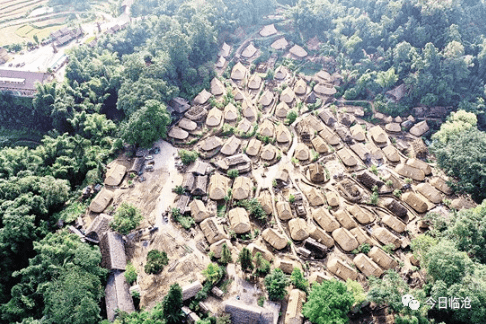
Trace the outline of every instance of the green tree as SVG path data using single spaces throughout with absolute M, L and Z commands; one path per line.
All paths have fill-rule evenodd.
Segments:
M 131 285 L 136 281 L 138 276 L 137 273 L 136 269 L 132 263 L 130 262 L 128 262 L 126 266 L 126 269 L 124 274 L 125 278 L 129 285 Z
M 468 130 L 476 127 L 477 123 L 477 116 L 473 113 L 467 112 L 463 110 L 459 110 L 456 112 L 452 112 L 449 117 L 447 122 L 442 124 L 439 131 L 434 134 L 431 138 L 439 141 L 444 144 L 448 142 L 453 139 L 460 134 Z
M 164 298 L 162 304 L 162 308 L 165 319 L 167 324 L 176 324 L 180 323 L 183 317 L 183 314 L 181 309 L 183 305 L 182 302 L 182 289 L 178 283 L 174 283 L 176 284 L 171 285 L 168 294 Z
M 396 68 L 392 67 L 386 71 L 381 71 L 376 74 L 376 78 L 375 82 L 379 84 L 383 89 L 386 89 L 392 87 L 398 80 L 398 75 L 395 73 L 395 69 Z
M 220 281 L 223 275 L 223 271 L 221 267 L 214 263 L 210 263 L 202 272 L 202 273 L 209 282 L 213 285 Z
M 376 303 L 379 305 L 387 305 L 391 307 L 391 309 L 397 312 L 401 311 L 404 307 L 400 297 L 409 292 L 409 286 L 400 276 L 395 270 L 387 270 L 382 279 L 379 279 L 375 277 L 369 277 L 369 284 L 370 288 L 367 295 L 368 300 Z
M 442 240 L 438 244 L 430 248 L 426 255 L 427 263 L 427 272 L 435 281 L 440 280 L 449 285 L 460 282 L 461 279 L 469 272 L 472 267 L 472 263 L 465 252 L 461 252 L 457 250 L 453 242 L 448 240 Z
M 257 275 L 265 275 L 269 273 L 270 271 L 270 265 L 269 261 L 265 260 L 263 256 L 260 252 L 257 252 L 254 257 L 255 273 Z
M 165 105 L 155 100 L 147 100 L 142 108 L 131 115 L 128 121 L 121 126 L 120 134 L 124 141 L 130 144 L 135 144 L 146 148 L 150 147 L 153 143 L 161 138 L 165 139 L 167 136 L 167 127 L 170 123 L 170 117 L 166 110 Z
M 224 265 L 228 264 L 233 262 L 233 258 L 230 250 L 226 243 L 223 243 L 222 247 L 220 263 Z
M 346 282 L 346 286 L 348 291 L 352 293 L 354 301 L 353 305 L 361 305 L 366 299 L 366 295 L 364 292 L 363 286 L 358 282 L 350 279 L 348 278 Z
M 178 152 L 179 157 L 180 157 L 182 162 L 184 165 L 188 165 L 196 160 L 198 156 L 198 153 L 195 151 L 190 151 L 182 149 L 179 149 Z
M 303 291 L 308 294 L 309 284 L 308 280 L 306 280 L 299 268 L 294 268 L 291 274 L 290 279 L 291 283 L 295 286 L 294 287 Z
M 145 273 L 150 274 L 157 274 L 164 270 L 163 269 L 165 265 L 168 265 L 169 260 L 165 251 L 160 251 L 156 249 L 152 249 L 154 250 L 149 251 L 147 255 L 147 262 L 144 268 Z
M 123 202 L 117 209 L 113 220 L 110 224 L 111 228 L 116 231 L 124 235 L 128 234 L 134 229 L 138 227 L 143 218 L 141 214 L 139 209 L 129 203 Z
M 298 115 L 296 111 L 292 110 L 291 110 L 287 113 L 286 120 L 287 124 L 291 124 L 297 119 Z
M 307 301 L 304 305 L 302 311 L 303 315 L 308 318 L 312 323 L 319 324 L 341 324 L 348 323 L 347 313 L 349 312 L 354 302 L 353 294 L 347 290 L 346 284 L 334 280 L 324 281 L 320 284 L 314 282 Z
M 239 262 L 243 271 L 246 271 L 254 269 L 253 268 L 252 258 L 251 253 L 249 249 L 245 247 L 243 247 L 239 254 L 238 258 L 238 262 Z
M 286 288 L 290 283 L 288 277 L 284 274 L 282 270 L 277 268 L 272 271 L 272 272 L 265 277 L 264 282 L 268 295 L 270 300 L 276 301 L 284 299 L 287 293 Z

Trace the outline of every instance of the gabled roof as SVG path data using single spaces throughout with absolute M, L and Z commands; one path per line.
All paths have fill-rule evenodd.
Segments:
M 209 197 L 214 200 L 222 200 L 227 195 L 230 179 L 218 173 L 216 173 L 211 176 L 210 180 L 209 189 Z
M 370 142 L 369 142 L 365 144 L 365 146 L 371 154 L 371 157 L 374 159 L 379 160 L 383 159 L 383 153 L 381 149 L 380 149 L 372 143 Z
M 319 206 L 323 205 L 325 203 L 325 199 L 320 191 L 314 187 L 311 187 L 311 189 L 306 191 L 305 194 L 309 202 L 310 206 L 316 207 Z
M 248 88 L 251 89 L 255 90 L 259 89 L 262 83 L 262 79 L 258 74 L 254 74 L 250 79 L 248 83 Z
M 383 273 L 383 271 L 377 264 L 364 254 L 363 253 L 359 253 L 353 260 L 358 269 L 367 277 L 374 276 L 379 278 Z
M 326 176 L 324 168 L 321 164 L 317 163 L 311 163 L 313 164 L 309 165 L 309 170 L 310 180 L 315 183 L 321 183 L 325 182 L 326 178 Z
M 226 141 L 221 150 L 221 153 L 225 155 L 234 155 L 238 150 L 240 146 L 242 141 L 240 139 L 233 135 Z
M 219 55 L 223 56 L 224 57 L 228 57 L 230 53 L 231 49 L 231 46 L 226 43 L 223 43 L 222 47 L 219 53 Z
M 273 123 L 269 120 L 268 119 L 264 119 L 262 123 L 260 125 L 258 129 L 258 134 L 265 137 L 273 138 L 275 134 L 275 127 Z
M 373 236 L 384 245 L 392 244 L 394 246 L 394 250 L 400 248 L 401 244 L 399 237 L 392 233 L 387 229 L 383 227 L 373 228 Z
M 309 160 L 310 156 L 310 152 L 308 147 L 303 143 L 299 143 L 296 147 L 294 153 L 294 157 L 301 161 L 305 161 Z
M 336 210 L 338 211 L 334 212 L 334 216 L 344 228 L 349 230 L 350 229 L 357 227 L 358 225 L 350 215 L 344 210 Z
M 201 149 L 205 151 L 209 151 L 213 150 L 222 146 L 222 141 L 219 137 L 215 136 L 211 136 L 202 141 L 200 144 Z
M 374 246 L 370 251 L 368 254 L 369 257 L 382 268 L 386 270 L 397 267 L 399 263 L 395 260 L 388 254 L 380 248 L 376 246 Z
M 432 172 L 432 170 L 429 164 L 421 160 L 414 158 L 407 160 L 406 164 L 415 168 L 422 170 L 426 176 L 431 174 Z
M 259 100 L 258 102 L 262 105 L 264 106 L 268 106 L 271 104 L 272 104 L 274 98 L 273 93 L 269 90 L 267 89 L 262 95 Z
M 280 118 L 286 118 L 287 115 L 290 109 L 290 107 L 285 102 L 281 101 L 277 106 L 276 108 L 275 115 Z
M 347 148 L 340 149 L 342 150 L 337 151 L 337 154 L 346 166 L 351 167 L 356 166 L 358 162 L 356 159 L 350 152 Z
M 366 161 L 372 158 L 370 153 L 363 143 L 357 143 L 349 146 L 350 148 L 361 160 Z
M 347 229 L 343 228 L 338 228 L 332 232 L 332 236 L 334 239 L 344 251 L 349 252 L 353 251 L 354 249 L 358 248 L 358 242 L 356 239 Z
M 382 219 L 382 223 L 386 225 L 395 231 L 395 232 L 400 233 L 404 232 L 406 228 L 406 224 L 395 217 L 387 214 L 388 215 L 383 216 Z
M 359 142 L 365 141 L 366 137 L 365 136 L 365 131 L 360 124 L 356 124 L 350 128 L 351 134 L 351 136 L 357 141 L 361 141 Z
M 340 202 L 340 198 L 338 194 L 336 192 L 332 191 L 326 193 L 326 199 L 330 207 L 335 207 L 339 206 Z
M 354 205 L 346 207 L 347 211 L 357 219 L 360 223 L 365 225 L 370 223 L 374 221 L 375 217 L 369 210 L 356 204 L 354 204 Z
M 200 281 L 196 281 L 192 283 L 184 286 L 182 288 L 182 300 L 184 301 L 189 299 L 195 296 L 203 287 Z
M 246 154 L 250 156 L 257 156 L 260 151 L 262 144 L 262 142 L 256 138 L 252 138 L 249 143 L 246 149 Z
M 427 203 L 414 193 L 412 192 L 407 192 L 401 195 L 401 199 L 416 211 L 419 213 L 425 213 L 428 209 Z
M 327 108 L 321 110 L 318 115 L 323 122 L 328 126 L 332 127 L 336 121 L 335 117 L 332 112 L 328 109 Z
M 260 34 L 262 37 L 266 37 L 271 36 L 277 33 L 277 31 L 274 25 L 275 24 L 270 24 L 265 26 L 261 29 Z
M 267 144 L 267 145 L 263 147 L 261 154 L 261 158 L 264 160 L 270 161 L 274 159 L 276 156 L 276 149 L 273 145 L 269 144 Z
M 135 310 L 132 297 L 129 290 L 129 286 L 125 278 L 124 272 L 115 271 L 109 274 L 107 282 L 105 289 L 105 300 L 107 316 L 108 320 L 112 323 L 115 319 L 118 311 L 122 311 L 128 313 L 134 312 Z
M 100 244 L 100 250 L 102 255 L 102 259 L 101 266 L 109 270 L 125 270 L 126 266 L 125 244 L 121 235 L 112 231 L 108 231 L 101 237 Z
M 239 207 L 237 208 L 231 209 L 228 214 L 229 221 L 231 225 L 232 230 L 237 234 L 241 234 L 249 232 L 251 229 L 251 227 L 247 211 L 243 208 Z
M 231 75 L 231 79 L 236 80 L 242 80 L 246 77 L 247 71 L 246 67 L 240 62 L 239 62 L 233 67 Z
M 278 80 L 282 80 L 285 79 L 288 74 L 288 71 L 286 67 L 282 65 L 278 67 L 275 72 L 274 78 Z
M 303 95 L 306 94 L 307 90 L 307 86 L 306 82 L 302 79 L 299 79 L 296 83 L 294 87 L 294 90 L 295 94 L 299 95 Z
M 298 289 L 293 289 L 289 295 L 289 299 L 287 307 L 287 311 L 285 317 L 285 324 L 302 324 L 303 320 L 302 310 L 303 304 L 306 300 L 306 294 Z
M 258 200 L 266 214 L 269 214 L 273 213 L 273 201 L 270 192 L 267 190 L 262 190 L 259 195 Z
M 295 95 L 293 91 L 290 87 L 286 87 L 282 92 L 280 96 L 280 100 L 286 102 L 287 104 L 291 104 L 295 99 Z
M 314 88 L 313 90 L 319 95 L 328 96 L 333 96 L 337 91 L 334 87 L 330 87 L 324 84 L 317 84 Z
M 315 136 L 311 141 L 312 144 L 316 152 L 321 154 L 322 153 L 327 153 L 329 150 L 324 140 L 319 136 Z
M 87 236 L 94 239 L 99 241 L 103 236 L 106 232 L 110 230 L 110 226 L 109 225 L 113 218 L 109 215 L 105 214 L 100 214 L 94 219 L 86 230 L 86 236 Z
M 284 201 L 280 201 L 276 203 L 276 207 L 278 216 L 281 220 L 288 220 L 292 218 L 292 212 L 289 203 Z
M 428 127 L 427 121 L 423 120 L 425 121 L 420 122 L 415 125 L 410 129 L 410 133 L 415 136 L 419 137 L 423 135 L 429 130 L 429 125 Z
M 168 136 L 170 137 L 179 140 L 184 140 L 188 138 L 189 137 L 189 133 L 185 130 L 177 126 L 175 126 L 169 131 Z
M 316 226 L 312 226 L 309 232 L 311 238 L 322 244 L 323 244 L 329 248 L 333 247 L 334 246 L 334 242 L 333 238 L 322 229 L 321 228 Z
M 206 125 L 209 127 L 215 127 L 219 125 L 220 125 L 222 117 L 222 111 L 215 107 L 210 110 L 206 119 Z
M 244 118 L 238 123 L 237 130 L 242 132 L 245 133 L 249 131 L 251 129 L 252 125 L 250 121 L 248 119 Z
M 187 131 L 192 131 L 196 130 L 198 124 L 191 120 L 186 118 L 183 118 L 179 121 L 178 126 L 181 128 Z
M 397 173 L 405 177 L 411 178 L 411 179 L 419 181 L 423 181 L 425 179 L 425 175 L 424 171 L 421 170 L 413 167 L 406 164 L 398 164 L 395 169 Z
M 430 184 L 445 194 L 448 195 L 452 194 L 452 189 L 447 185 L 446 180 L 440 177 L 434 177 L 430 182 Z
M 319 132 L 319 136 L 321 136 L 328 144 L 333 145 L 338 145 L 340 142 L 340 140 L 338 136 L 328 128 L 326 127 L 321 131 Z
M 197 223 L 198 223 L 204 220 L 209 217 L 209 214 L 206 207 L 202 201 L 197 199 L 194 199 L 189 206 L 190 206 L 191 211 L 191 215 Z
M 422 183 L 418 185 L 417 184 L 416 188 L 420 193 L 430 201 L 435 204 L 442 202 L 442 196 L 439 190 L 438 190 L 430 184 L 428 183 Z
M 199 105 L 204 105 L 209 99 L 212 95 L 212 94 L 205 89 L 203 89 L 194 99 L 194 104 Z
M 219 57 L 215 65 L 216 68 L 220 69 L 224 67 L 226 63 L 226 59 L 222 56 L 219 56 Z
M 312 211 L 312 216 L 315 221 L 327 232 L 332 232 L 340 227 L 340 225 L 337 221 L 329 212 L 326 208 L 322 207 Z
M 385 132 L 379 125 L 372 127 L 369 131 L 371 135 L 373 140 L 378 144 L 385 144 L 387 141 L 387 136 Z
M 242 176 L 240 176 L 235 179 L 233 186 L 232 195 L 233 193 L 233 198 L 238 200 L 247 199 L 249 196 L 252 189 L 253 184 L 250 178 Z
M 289 44 L 285 37 L 282 37 L 275 41 L 271 44 L 271 47 L 276 50 L 282 50 L 286 49 Z
M 211 217 L 204 220 L 200 223 L 200 227 L 209 243 L 210 244 L 212 244 L 223 239 L 227 239 L 226 235 L 222 229 L 217 223 L 215 217 Z
M 126 173 L 126 167 L 120 164 L 114 164 L 116 165 L 110 167 L 107 172 L 106 175 L 104 183 L 107 185 L 112 186 L 117 186 L 120 184 L 124 177 Z
M 218 96 L 224 94 L 225 90 L 225 87 L 221 81 L 216 77 L 214 77 L 211 82 L 211 93 L 216 96 Z
M 370 245 L 373 245 L 377 243 L 375 242 L 373 242 L 369 236 L 362 228 L 358 226 L 350 230 L 350 232 L 356 239 L 360 245 L 366 243 Z
M 103 188 L 96 196 L 92 201 L 89 207 L 90 211 L 91 211 L 95 213 L 99 213 L 103 212 L 110 203 L 114 196 L 114 192 L 110 191 L 105 188 Z
M 396 163 L 400 162 L 400 156 L 397 149 L 392 145 L 389 145 L 382 149 L 387 159 L 392 163 Z
M 257 116 L 257 111 L 253 104 L 247 100 L 244 100 L 242 104 L 242 112 L 243 116 L 250 120 L 256 120 Z
M 301 59 L 306 57 L 308 54 L 302 47 L 298 45 L 294 45 L 289 51 L 291 54 L 297 58 Z
M 223 113 L 225 121 L 232 122 L 237 120 L 238 116 L 238 110 L 232 103 L 228 103 L 225 108 Z
M 258 49 L 252 44 L 254 43 L 250 43 L 241 54 L 241 56 L 245 58 L 249 58 L 253 57 L 256 53 Z
M 387 123 L 389 124 L 385 125 L 385 130 L 391 133 L 397 133 L 401 132 L 401 127 L 399 123 Z
M 274 229 L 270 228 L 266 228 L 262 233 L 262 236 L 264 240 L 270 244 L 273 247 L 278 250 L 280 250 L 286 247 L 287 245 L 287 239 L 281 234 Z
M 292 136 L 291 133 L 287 127 L 282 123 L 280 123 L 276 128 L 276 138 L 278 143 L 287 143 L 291 141 L 292 140 Z
M 302 241 L 309 237 L 307 226 L 307 224 L 305 220 L 301 218 L 297 218 L 289 221 L 289 224 L 288 222 L 290 232 L 292 239 L 298 241 Z
M 356 280 L 358 276 L 358 273 L 353 269 L 342 261 L 336 258 L 331 258 L 327 263 L 327 269 L 340 278 L 346 281 L 347 279 Z

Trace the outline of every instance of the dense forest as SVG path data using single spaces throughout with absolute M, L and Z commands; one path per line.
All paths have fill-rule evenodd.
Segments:
M 303 46 L 315 36 L 323 43 L 317 51 L 308 52 L 326 57 L 326 67 L 330 72 L 339 71 L 345 79 L 336 96 L 351 100 L 369 100 L 379 111 L 396 116 L 409 116 L 414 107 L 444 106 L 452 111 L 446 122 L 436 122 L 434 135 L 427 139 L 440 167 L 455 180 L 452 184 L 454 190 L 471 194 L 478 204 L 486 197 L 486 121 L 485 113 L 486 81 L 486 2 L 479 0 L 434 1 L 430 0 L 336 0 L 264 1 L 209 0 L 204 2 L 179 0 L 163 1 L 136 0 L 131 11 L 132 17 L 144 17 L 118 34 L 103 36 L 94 48 L 80 46 L 72 51 L 64 83 L 39 85 L 37 94 L 30 104 L 6 94 L 0 96 L 0 122 L 4 131 L 27 129 L 42 138 L 36 147 L 13 147 L 10 141 L 0 142 L 0 272 L 0 323 L 98 323 L 102 320 L 100 303 L 107 272 L 99 266 L 101 256 L 98 248 L 82 243 L 61 226 L 73 222 L 86 208 L 88 203 L 76 200 L 86 185 L 101 182 L 107 163 L 119 153 L 125 143 L 148 147 L 160 137 L 164 138 L 171 119 L 165 108 L 169 100 L 177 96 L 191 99 L 209 84 L 214 75 L 213 66 L 221 43 L 239 44 L 234 31 L 243 27 L 250 34 L 254 25 L 275 23 L 291 42 Z M 409 308 L 391 305 L 405 323 L 486 323 L 486 207 L 484 203 L 474 209 L 455 212 L 453 218 L 445 220 L 435 215 L 429 215 L 435 230 L 412 241 L 412 249 L 429 273 L 428 285 L 413 294 L 425 305 L 425 296 L 445 296 L 470 297 L 472 308 L 453 311 L 411 313 Z M 389 304 L 403 292 L 403 279 L 390 272 L 382 279 L 371 282 L 368 298 L 376 302 Z M 122 318 L 122 323 L 166 323 L 162 305 L 149 312 L 136 313 Z M 405 85 L 406 95 L 398 104 L 385 99 L 385 92 L 401 84 Z M 282 10 L 284 17 L 261 20 L 265 16 L 274 12 L 277 7 Z

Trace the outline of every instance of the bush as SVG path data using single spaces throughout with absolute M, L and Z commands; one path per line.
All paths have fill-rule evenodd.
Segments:
M 255 198 L 247 200 L 242 200 L 237 203 L 237 207 L 238 206 L 245 208 L 249 213 L 251 215 L 257 219 L 265 223 L 267 219 L 267 215 L 259 201 Z
M 227 171 L 227 173 L 228 177 L 233 178 L 235 178 L 239 176 L 239 171 L 236 169 L 231 169 Z
M 290 284 L 288 277 L 284 274 L 282 270 L 277 268 L 275 269 L 269 274 L 265 277 L 264 282 L 266 288 L 268 293 L 269 299 L 273 301 L 283 300 L 287 294 L 286 287 Z
M 298 115 L 296 111 L 292 110 L 290 110 L 287 115 L 286 119 L 286 123 L 289 125 L 291 124 L 297 119 Z
M 303 291 L 306 293 L 308 292 L 309 284 L 308 280 L 305 279 L 300 269 L 298 268 L 294 268 L 290 277 L 290 280 L 294 287 Z
M 135 268 L 131 262 L 128 262 L 126 266 L 126 269 L 124 274 L 125 278 L 129 285 L 131 285 L 136 281 L 138 276 Z
M 184 165 L 188 165 L 196 160 L 198 156 L 198 153 L 195 151 L 189 151 L 182 149 L 181 148 L 178 152 L 179 157 L 180 155 L 181 160 Z
M 157 274 L 163 271 L 164 266 L 168 264 L 168 258 L 166 252 L 154 249 L 154 250 L 149 251 L 147 255 L 147 262 L 144 268 L 145 273 L 150 274 Z
M 295 196 L 292 194 L 290 194 L 289 197 L 289 203 L 294 203 L 295 201 Z
M 183 195 L 185 192 L 185 191 L 184 187 L 183 187 L 179 185 L 174 188 L 174 192 L 179 195 Z
M 126 235 L 131 231 L 140 225 L 139 224 L 142 220 L 142 216 L 139 209 L 128 203 L 124 202 L 118 207 L 113 220 L 110 224 L 111 228 L 121 234 Z

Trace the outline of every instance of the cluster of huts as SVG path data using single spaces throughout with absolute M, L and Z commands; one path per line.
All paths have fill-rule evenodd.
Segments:
M 73 28 L 71 29 L 67 27 L 64 27 L 60 29 L 55 31 L 50 34 L 49 38 L 48 38 L 42 42 L 42 45 L 46 45 L 50 43 L 54 43 L 54 45 L 58 47 L 63 46 L 67 44 L 73 40 L 78 38 L 84 35 L 84 32 L 81 27 L 77 28 Z

